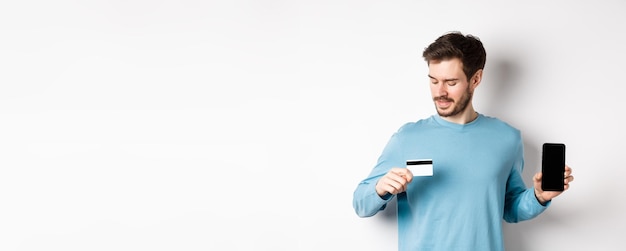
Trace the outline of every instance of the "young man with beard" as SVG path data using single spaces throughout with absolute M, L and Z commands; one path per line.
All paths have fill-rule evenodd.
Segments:
M 532 219 L 544 211 L 549 205 L 551 200 L 563 192 L 541 190 L 542 174 L 538 172 L 533 178 L 533 186 L 527 188 L 521 176 L 523 165 L 523 144 L 519 130 L 498 119 L 475 112 L 472 102 L 473 93 L 481 82 L 487 54 L 480 40 L 474 36 L 453 32 L 441 36 L 425 49 L 423 56 L 428 65 L 431 93 L 437 114 L 425 119 L 403 125 L 390 139 L 369 176 L 357 185 L 353 199 L 353 205 L 358 217 L 369 217 L 384 209 L 389 201 L 397 196 L 399 250 L 504 250 L 502 227 L 502 218 L 507 222 L 517 222 Z M 432 159 L 433 176 L 415 176 L 406 166 L 406 160 Z M 570 167 L 565 166 L 564 181 L 564 191 L 573 180 Z

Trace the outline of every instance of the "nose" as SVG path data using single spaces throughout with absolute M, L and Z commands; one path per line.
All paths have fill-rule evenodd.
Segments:
M 438 87 L 438 96 L 447 96 L 448 92 L 447 94 L 447 85 L 445 84 L 439 84 Z

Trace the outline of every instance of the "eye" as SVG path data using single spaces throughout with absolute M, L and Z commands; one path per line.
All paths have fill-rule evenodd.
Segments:
M 454 86 L 458 83 L 455 81 L 451 81 L 447 83 L 449 87 L 450 86 Z

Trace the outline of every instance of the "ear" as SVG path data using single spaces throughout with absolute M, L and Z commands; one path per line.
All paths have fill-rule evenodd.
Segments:
M 470 85 L 473 91 L 481 82 L 482 80 L 483 69 L 478 69 L 480 70 L 477 70 L 475 74 L 474 74 L 470 80 Z

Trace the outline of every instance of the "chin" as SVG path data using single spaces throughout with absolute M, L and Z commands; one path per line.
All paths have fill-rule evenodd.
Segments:
M 441 108 L 437 108 L 437 114 L 438 112 L 439 116 L 444 117 L 449 117 L 454 115 L 453 112 L 440 109 Z

